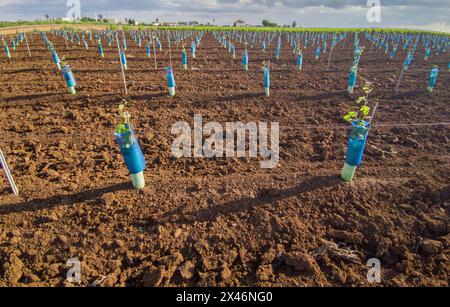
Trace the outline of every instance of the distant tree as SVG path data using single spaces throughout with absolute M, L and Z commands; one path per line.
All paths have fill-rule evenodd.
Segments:
M 292 24 L 292 27 L 295 28 L 296 28 L 297 25 L 295 20 Z
M 45 17 L 48 21 L 50 18 L 48 14 L 46 14 Z
M 103 18 L 102 14 L 99 14 L 98 17 L 99 20 L 103 20 Z
M 90 17 L 82 17 L 80 20 L 83 22 L 93 22 L 96 20 Z
M 262 25 L 265 27 L 276 27 L 278 26 L 277 23 L 273 23 L 266 19 L 265 19 L 262 21 Z

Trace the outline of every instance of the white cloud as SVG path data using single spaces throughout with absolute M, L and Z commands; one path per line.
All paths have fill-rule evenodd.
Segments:
M 381 0 L 382 6 L 382 24 L 371 24 L 367 22 L 366 17 L 367 9 L 365 0 L 135 0 L 131 1 L 115 0 L 98 0 L 94 1 L 82 0 L 82 16 L 93 16 L 95 12 L 106 17 L 119 18 L 131 17 L 141 21 L 150 22 L 157 18 L 164 21 L 197 20 L 204 23 L 211 22 L 214 18 L 217 24 L 232 24 L 236 19 L 240 18 L 251 24 L 260 24 L 263 18 L 267 18 L 280 24 L 290 24 L 295 20 L 299 26 L 308 27 L 404 27 L 420 29 L 441 29 L 448 30 L 450 11 L 450 0 Z M 14 20 L 18 19 L 33 20 L 37 18 L 43 19 L 46 13 L 53 17 L 63 16 L 67 13 L 66 0 L 0 0 L 0 20 Z
M 450 33 L 450 25 L 445 22 L 436 22 L 438 23 L 433 23 L 426 25 L 406 25 L 401 27 L 403 28 L 420 30 L 425 30 L 443 32 Z

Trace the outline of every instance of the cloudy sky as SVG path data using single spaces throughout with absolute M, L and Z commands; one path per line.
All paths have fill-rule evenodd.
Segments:
M 291 24 L 295 20 L 299 26 L 308 27 L 409 27 L 423 29 L 430 29 L 450 32 L 450 0 L 381 0 L 381 23 L 368 23 L 366 16 L 369 9 L 367 5 L 368 0 L 130 0 L 126 1 L 122 0 L 0 0 L 0 20 L 26 20 L 43 19 L 46 13 L 53 17 L 65 17 L 69 7 L 65 5 L 69 1 L 80 1 L 82 16 L 89 16 L 93 17 L 95 13 L 111 18 L 121 18 L 130 17 L 140 21 L 150 22 L 158 18 L 162 21 L 175 21 L 196 20 L 203 23 L 230 24 L 239 18 L 251 24 L 261 24 L 262 19 L 266 18 L 279 24 Z

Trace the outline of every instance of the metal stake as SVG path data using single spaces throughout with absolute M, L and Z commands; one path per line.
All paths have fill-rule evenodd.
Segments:
M 8 166 L 5 158 L 1 149 L 0 150 L 0 163 L 6 175 L 8 181 L 13 193 L 18 196 L 19 192 L 13 178 Z

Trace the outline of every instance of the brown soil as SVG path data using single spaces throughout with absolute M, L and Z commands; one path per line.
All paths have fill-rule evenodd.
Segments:
M 181 70 L 181 51 L 172 45 L 177 97 L 168 98 L 163 67 L 168 64 L 169 56 L 166 50 L 158 53 L 158 70 L 145 56 L 145 47 L 140 48 L 129 38 L 127 77 L 133 122 L 148 163 L 146 174 L 147 187 L 139 192 L 132 189 L 128 173 L 111 132 L 118 122 L 117 107 L 123 97 L 117 50 L 104 44 L 107 59 L 100 59 L 93 42 L 89 51 L 75 45 L 67 50 L 62 39 L 49 35 L 59 53 L 71 64 L 79 85 L 76 96 L 69 95 L 62 76 L 55 68 L 41 38 L 35 36 L 30 43 L 33 57 L 29 58 L 23 43 L 9 64 L 1 54 L 0 71 L 0 120 L 2 131 L 1 144 L 21 193 L 19 197 L 11 195 L 4 175 L 0 175 L 0 285 L 15 286 L 70 285 L 66 280 L 68 258 L 78 258 L 82 264 L 82 287 L 98 281 L 104 286 L 367 286 L 367 259 L 378 257 L 382 263 L 382 286 L 448 286 L 450 230 L 449 220 L 450 194 L 449 126 L 380 126 L 386 124 L 436 123 L 449 121 L 450 78 L 447 68 L 448 53 L 435 56 L 425 63 L 420 49 L 397 94 L 392 93 L 406 52 L 389 64 L 385 54 L 362 39 L 367 49 L 361 60 L 360 74 L 375 84 L 374 98 L 381 102 L 369 138 L 363 165 L 358 168 L 355 181 L 349 185 L 340 181 L 339 174 L 344 162 L 348 132 L 341 118 L 355 102 L 345 91 L 353 54 L 351 37 L 334 49 L 331 70 L 326 70 L 328 53 L 315 62 L 311 46 L 307 49 L 303 72 L 295 71 L 295 58 L 284 39 L 281 60 L 273 62 L 275 41 L 265 54 L 258 47 L 250 51 L 250 72 L 245 72 L 208 32 L 202 40 L 195 60 L 189 57 L 190 65 L 196 70 Z M 279 121 L 281 130 L 280 138 L 281 158 L 279 167 L 272 170 L 259 169 L 259 159 L 174 159 L 169 148 L 175 137 L 170 132 L 171 126 L 180 119 L 192 123 L 195 113 L 203 115 L 205 121 Z M 270 99 L 263 96 L 261 65 L 264 59 L 272 59 L 272 86 Z M 337 243 L 340 250 L 352 250 L 361 262 L 353 262 L 333 251 L 317 256 L 324 241 Z M 432 63 L 441 66 L 434 94 L 424 91 Z M 242 53 L 242 46 L 238 44 L 237 59 Z

